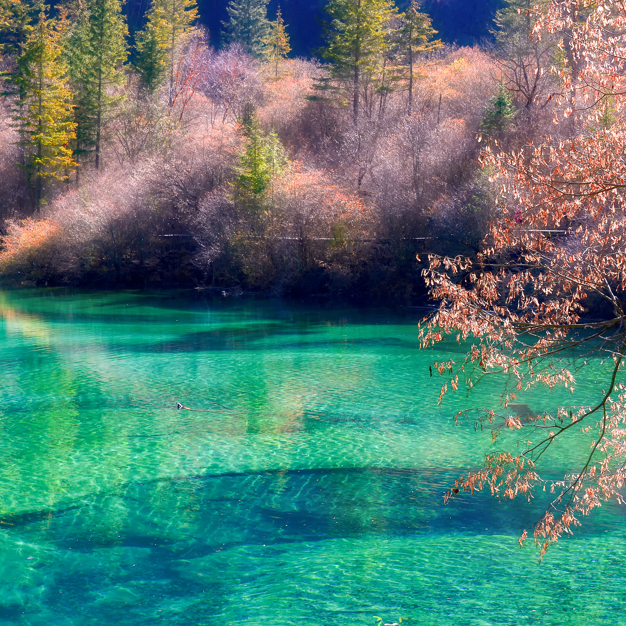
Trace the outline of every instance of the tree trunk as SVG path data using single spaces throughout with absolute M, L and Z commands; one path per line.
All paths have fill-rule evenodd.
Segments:
M 44 90 L 43 79 L 43 60 L 40 52 L 39 63 L 39 75 L 38 79 L 39 84 L 38 105 L 38 122 L 37 120 L 39 138 L 37 142 L 37 153 L 38 161 L 36 171 L 36 178 L 37 180 L 35 194 L 36 192 L 36 213 L 40 212 L 41 201 L 42 197 L 42 172 L 41 163 L 43 155 L 43 144 L 42 140 L 43 130 L 43 94 Z
M 100 159 L 101 137 L 102 106 L 102 72 L 100 67 L 98 75 L 98 94 L 97 103 L 96 126 L 96 134 L 95 157 L 95 166 L 96 170 L 100 170 Z
M 353 108 L 353 118 L 355 126 L 358 122 L 359 107 L 360 103 L 359 101 L 360 95 L 359 86 L 360 88 L 360 69 L 359 65 L 360 57 L 360 50 L 357 46 L 355 57 L 354 76 Z
M 357 5 L 358 17 L 355 43 L 354 60 L 354 80 L 353 103 L 353 116 L 354 124 L 357 125 L 359 113 L 360 99 L 360 72 L 361 50 L 361 37 L 360 26 L 361 18 L 360 14 L 361 4 L 361 0 L 359 0 Z
M 169 107 L 172 108 L 174 101 L 173 95 L 174 87 L 174 54 L 176 39 L 176 28 L 174 24 L 172 26 L 171 38 L 170 59 L 170 77 L 169 100 Z M 174 20 L 174 15 L 172 17 Z
M 409 88 L 408 111 L 408 115 L 411 116 L 412 115 L 413 99 L 413 53 L 411 40 L 409 38 Z M 412 34 L 411 30 L 409 34 L 412 38 Z
M 96 133 L 95 156 L 95 165 L 96 171 L 100 169 L 101 130 L 102 118 L 102 95 L 103 91 L 102 76 L 102 57 L 100 57 L 98 67 L 97 105 L 96 122 Z M 101 46 L 104 46 L 104 21 L 101 16 L 100 23 L 100 30 L 99 37 Z M 99 54 L 103 54 L 100 50 Z

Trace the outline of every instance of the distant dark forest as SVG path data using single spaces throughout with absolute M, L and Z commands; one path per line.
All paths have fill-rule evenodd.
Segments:
M 502 6 L 501 0 L 424 0 L 422 9 L 433 18 L 433 25 L 439 32 L 439 38 L 448 43 L 456 43 L 460 45 L 473 45 L 488 37 L 496 10 Z M 314 55 L 316 50 L 322 46 L 322 25 L 326 0 L 271 0 L 268 7 L 268 16 L 273 20 L 279 3 L 288 28 L 294 56 L 307 57 Z M 219 47 L 222 28 L 221 23 L 227 19 L 226 7 L 229 0 L 198 0 L 201 20 L 209 29 L 212 46 Z M 128 0 L 127 9 L 131 31 L 139 29 L 149 4 L 149 0 Z M 404 11 L 408 2 L 406 0 L 397 2 L 399 8 Z

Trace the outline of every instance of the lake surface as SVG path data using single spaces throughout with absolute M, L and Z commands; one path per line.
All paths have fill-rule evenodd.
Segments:
M 462 353 L 454 343 L 435 352 L 420 352 L 417 339 L 419 314 L 303 306 L 291 303 L 199 298 L 177 293 L 72 293 L 59 290 L 0 291 L 0 625 L 184 625 L 345 626 L 376 625 L 374 617 L 420 625 L 626 625 L 626 510 L 605 506 L 571 539 L 562 540 L 539 564 L 535 547 L 518 548 L 517 537 L 539 514 L 542 503 L 500 502 L 482 494 L 443 505 L 442 494 L 459 473 L 480 464 L 491 437 L 468 426 L 453 427 L 451 415 L 469 404 L 496 408 L 501 390 L 497 380 L 477 387 L 470 401 L 459 393 L 436 406 L 441 380 L 428 376 L 429 363 Z M 603 367 L 592 363 L 575 396 L 591 398 L 600 391 Z M 538 392 L 522 399 L 534 410 L 551 408 L 566 397 L 562 392 Z M 548 469 L 556 474 L 568 467 L 569 450 L 556 450 Z M 176 410 L 177 401 L 196 411 Z

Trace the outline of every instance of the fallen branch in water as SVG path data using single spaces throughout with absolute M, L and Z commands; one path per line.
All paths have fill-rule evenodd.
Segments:
M 197 412 L 201 412 L 216 413 L 220 414 L 223 412 L 218 410 L 196 409 L 191 408 L 177 401 L 177 410 L 185 410 Z M 228 411 L 230 415 L 237 417 L 237 415 L 231 411 L 233 410 L 216 402 L 211 402 L 211 403 L 221 407 L 226 411 Z

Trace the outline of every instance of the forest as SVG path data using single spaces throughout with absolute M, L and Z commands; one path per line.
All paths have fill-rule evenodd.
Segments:
M 555 132 L 553 119 L 569 107 L 559 69 L 568 66 L 568 50 L 559 31 L 534 37 L 533 30 L 550 5 L 544 2 L 532 11 L 528 0 L 506 0 L 491 26 L 492 43 L 465 48 L 441 42 L 429 16 L 415 0 L 402 13 L 392 0 L 330 0 L 326 6 L 323 44 L 314 58 L 291 58 L 290 27 L 279 10 L 274 21 L 267 18 L 267 0 L 231 0 L 218 49 L 201 23 L 195 0 L 154 0 L 131 40 L 120 0 L 73 0 L 50 8 L 38 0 L 2 0 L 0 18 L 2 49 L 2 98 L 0 102 L 0 268 L 4 280 L 13 284 L 150 287 L 189 286 L 279 294 L 355 294 L 373 301 L 420 302 L 426 291 L 423 274 L 425 254 L 472 254 L 478 252 L 500 203 L 500 183 L 485 155 L 513 151 Z

